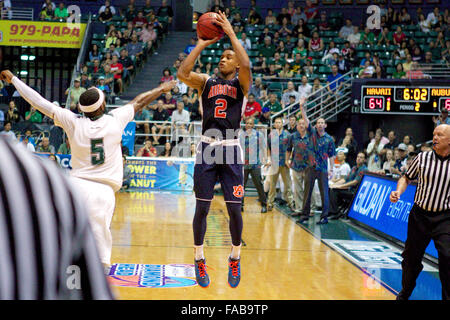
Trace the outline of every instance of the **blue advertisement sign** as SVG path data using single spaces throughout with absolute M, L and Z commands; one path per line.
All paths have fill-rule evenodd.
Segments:
M 129 152 L 129 156 L 133 155 L 135 139 L 136 126 L 136 122 L 129 122 L 125 128 L 122 137 L 122 145 L 128 148 Z
M 391 192 L 396 190 L 397 181 L 377 175 L 365 174 L 362 179 L 355 195 L 349 211 L 348 216 L 395 239 L 405 242 L 407 234 L 407 225 L 410 211 L 413 206 L 416 189 L 415 185 L 410 184 L 400 198 L 400 200 L 395 203 L 390 202 L 389 197 Z M 426 253 L 433 257 L 437 258 L 437 252 L 433 240 L 426 249 Z
M 193 185 L 194 158 L 158 158 L 136 157 L 128 157 L 126 164 L 131 170 L 131 177 L 130 188 L 151 189 L 177 191 L 193 191 Z
M 72 169 L 71 164 L 71 155 L 69 154 L 55 154 L 57 161 L 60 166 L 65 169 Z M 37 155 L 47 158 L 51 155 L 47 153 L 34 153 Z

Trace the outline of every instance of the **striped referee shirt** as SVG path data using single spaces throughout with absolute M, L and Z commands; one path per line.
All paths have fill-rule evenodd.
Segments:
M 20 145 L 15 145 L 0 136 L 0 300 L 24 299 L 29 300 L 54 299 L 113 299 L 98 254 L 95 241 L 88 220 L 87 214 L 80 199 L 71 186 L 67 177 L 49 160 L 39 159 Z
M 414 203 L 426 211 L 436 212 L 448 210 L 450 209 L 450 155 L 445 158 L 440 156 L 434 151 L 422 152 L 417 155 L 410 165 L 405 175 L 408 180 L 418 179 L 418 183 Z

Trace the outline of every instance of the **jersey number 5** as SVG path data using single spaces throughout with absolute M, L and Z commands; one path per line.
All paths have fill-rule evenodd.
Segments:
M 104 149 L 103 138 L 98 138 L 100 139 L 91 139 L 91 164 L 94 165 L 98 165 L 103 164 L 105 160 L 104 153 Z
M 216 100 L 215 115 L 214 113 L 215 118 L 221 118 L 225 119 L 226 117 L 226 112 L 225 112 L 227 108 L 227 100 L 223 99 L 218 99 Z

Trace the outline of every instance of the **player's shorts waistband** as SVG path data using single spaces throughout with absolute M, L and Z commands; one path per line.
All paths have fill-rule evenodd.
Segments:
M 215 145 L 232 146 L 238 145 L 240 144 L 239 139 L 231 139 L 217 140 L 213 138 L 201 135 L 201 141 L 209 144 L 213 146 Z

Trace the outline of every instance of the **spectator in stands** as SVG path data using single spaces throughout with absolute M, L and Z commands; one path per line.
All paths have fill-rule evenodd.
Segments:
M 67 136 L 66 135 L 65 142 L 60 145 L 58 149 L 58 154 L 71 154 L 71 149 L 69 140 Z
M 153 121 L 163 122 L 152 125 L 151 129 L 153 136 L 153 144 L 156 145 L 160 144 L 159 140 L 163 134 L 168 134 L 170 131 L 170 125 L 168 125 L 168 121 L 170 117 L 169 113 L 168 112 L 164 107 L 164 102 L 161 98 L 157 102 L 156 106 L 156 110 L 154 110 L 153 119 Z M 158 130 L 158 135 L 157 133 Z
M 372 78 L 375 79 L 382 79 L 386 78 L 386 75 L 384 70 L 381 66 L 377 66 L 374 71 L 372 75 Z
M 28 110 L 25 114 L 25 121 L 29 121 L 33 123 L 42 123 L 43 115 L 36 109 L 32 106 L 31 105 L 29 112 Z
M 433 26 L 437 24 L 438 22 L 438 17 L 440 16 L 440 12 L 439 7 L 435 7 L 432 12 L 430 12 L 427 16 L 426 20 L 429 22 L 430 26 Z
M 172 144 L 170 142 L 166 142 L 164 145 L 164 148 L 159 156 L 160 157 L 171 157 L 172 153 Z
M 403 25 L 407 25 L 411 24 L 411 18 L 406 8 L 407 7 L 402 7 L 397 17 L 398 23 Z
M 144 146 L 138 150 L 137 154 L 135 155 L 138 157 L 155 157 L 157 156 L 157 152 L 155 148 L 156 147 L 153 147 L 151 139 L 147 138 L 144 143 Z
M 5 123 L 9 121 L 12 125 L 13 124 L 20 122 L 21 118 L 17 108 L 14 100 L 11 100 L 8 105 L 8 109 L 5 116 Z
M 109 96 L 111 92 L 111 88 L 105 82 L 105 78 L 104 76 L 100 76 L 98 79 L 98 84 L 95 86 L 104 92 L 106 97 L 108 97 Z
M 444 108 L 441 110 L 441 114 L 437 117 L 433 116 L 432 119 L 435 126 L 437 126 L 441 124 L 449 124 L 450 126 L 450 119 L 448 116 L 448 110 Z
M 145 4 L 142 8 L 144 15 L 148 20 L 152 14 L 153 16 L 154 14 L 154 8 L 151 4 L 151 0 L 146 0 L 145 3 Z
M 307 17 L 307 20 L 310 21 L 315 19 L 318 13 L 318 8 L 310 1 L 312 0 L 306 0 L 306 5 L 304 11 Z
M 386 26 L 388 26 L 390 28 L 397 23 L 397 16 L 398 12 L 391 7 L 388 7 L 386 17 Z
M 69 15 L 68 11 L 63 2 L 60 2 L 58 7 L 55 10 L 54 14 L 55 20 L 62 20 L 66 21 L 69 16 Z
M 278 74 L 279 78 L 285 78 L 283 79 L 289 78 L 293 78 L 294 74 L 294 73 L 290 68 L 290 64 L 286 62 L 283 68 Z
M 386 159 L 383 164 L 382 169 L 377 173 L 382 174 L 391 174 L 392 172 L 392 168 L 393 168 L 395 163 L 394 156 L 394 150 L 392 149 L 385 149 L 387 148 L 383 149 L 386 150 L 385 155 Z
M 395 79 L 402 79 L 406 77 L 406 74 L 403 69 L 403 64 L 401 63 L 397 63 L 396 67 L 396 71 L 393 73 L 392 78 Z
M 78 106 L 78 102 L 81 95 L 81 94 L 85 92 L 86 90 L 85 88 L 81 87 L 80 79 L 76 78 L 74 81 L 74 85 L 66 90 L 65 94 L 70 96 L 70 110 L 76 113 L 79 113 Z
M 143 44 L 140 42 L 138 42 L 138 38 L 136 34 L 133 34 L 131 37 L 131 42 L 127 44 L 126 48 L 131 58 L 133 59 L 133 57 L 138 61 L 140 60 L 142 55 L 143 55 Z
M 260 104 L 255 100 L 255 96 L 254 95 L 250 93 L 248 96 L 248 100 L 245 107 L 244 116 L 244 121 L 249 118 L 254 117 L 252 118 L 258 119 L 261 114 L 262 110 L 262 108 Z
M 337 151 L 336 161 L 335 161 L 331 178 L 329 181 L 329 185 L 331 186 L 338 181 L 342 179 L 346 179 L 350 173 L 351 169 L 350 165 L 346 162 L 346 152 L 340 148 L 338 146 Z M 349 139 L 347 136 L 343 139 Z
M 275 68 L 275 64 L 271 63 L 268 69 L 266 68 L 264 71 L 263 78 L 264 80 L 273 79 L 278 77 L 278 74 Z
M 3 82 L 3 81 L 0 80 L 0 97 L 3 97 L 3 99 L 8 97 L 9 96 L 8 91 L 7 91 Z
M 275 93 L 270 93 L 268 101 L 265 102 L 263 106 L 263 108 L 266 107 L 268 107 L 272 115 L 273 114 L 280 112 L 282 109 L 281 105 L 279 102 Z
M 12 19 L 11 1 L 9 0 L 0 0 L 0 11 L 4 10 L 7 14 L 7 19 L 11 19 L 10 20 Z
M 162 100 L 164 104 L 164 108 L 168 113 L 170 117 L 176 107 L 176 101 L 173 97 L 171 92 L 166 92 L 168 93 L 165 93 L 163 98 L 162 99 Z
M 398 174 L 398 175 L 402 174 L 401 168 L 405 166 L 406 165 L 407 153 L 407 145 L 403 143 L 400 143 L 396 149 L 394 149 L 394 155 L 395 163 L 391 171 L 394 174 Z
M 92 63 L 95 59 L 102 60 L 103 57 L 99 50 L 98 45 L 93 43 L 91 51 L 89 53 L 89 61 L 92 61 Z
M 304 66 L 303 67 L 303 73 L 308 77 L 312 77 L 314 73 L 315 67 L 312 63 L 312 59 L 309 57 L 304 61 L 306 61 Z M 299 75 L 301 71 L 299 68 Z
M 48 7 L 43 8 L 41 12 L 40 13 L 40 20 L 43 21 L 52 21 L 54 17 L 54 11 L 51 6 L 46 6 Z
M 117 94 L 121 94 L 123 91 L 123 80 L 122 82 L 123 65 L 119 62 L 119 58 L 118 55 L 113 55 L 112 57 L 111 72 L 113 74 L 114 80 L 113 90 L 115 93 L 115 88 L 117 84 L 118 90 Z
M 148 106 L 141 109 L 135 113 L 134 120 L 137 121 L 149 121 L 153 120 L 153 117 L 152 112 L 154 111 L 150 111 Z M 150 123 L 137 123 L 136 126 L 136 131 L 142 132 L 142 128 L 145 134 L 150 134 Z
M 168 21 L 167 19 L 169 26 L 172 22 L 172 20 L 174 15 L 173 10 L 171 6 L 167 4 L 167 0 L 162 0 L 162 2 L 161 6 L 158 10 L 156 16 L 161 17 L 167 17 Z
M 384 145 L 381 141 L 381 135 L 379 132 L 375 134 L 375 139 L 368 145 L 367 149 L 368 163 L 367 165 L 370 172 L 378 172 L 381 168 L 381 153 L 384 147 Z
M 282 7 L 281 10 L 281 11 L 278 15 L 276 19 L 277 19 L 277 21 L 278 25 L 282 25 L 282 22 L 285 17 L 286 19 L 287 17 L 289 24 L 291 20 L 291 16 L 288 12 L 286 7 Z
M 188 133 L 187 128 L 188 124 L 190 121 L 190 116 L 188 111 L 184 110 L 184 103 L 180 101 L 181 102 L 177 102 L 176 106 L 176 110 L 172 113 L 171 117 L 172 133 L 172 141 L 174 141 L 178 144 L 182 139 L 179 135 L 187 135 Z
M 288 35 L 292 35 L 292 32 L 289 20 L 287 19 L 289 18 L 284 17 L 280 26 L 280 28 L 278 31 L 278 32 L 282 38 L 284 38 Z
M 418 25 L 419 25 L 421 31 L 427 33 L 429 33 L 431 30 L 431 24 L 429 20 L 425 19 L 425 17 L 422 13 L 419 17 L 419 21 Z
M 337 145 L 339 147 L 336 149 L 348 150 L 345 152 L 347 160 L 351 167 L 355 165 L 356 155 L 357 157 L 358 144 L 356 140 L 353 135 L 353 131 L 351 127 L 346 128 L 346 129 L 344 138 L 340 139 Z
M 357 45 L 360 44 L 361 40 L 361 35 L 359 31 L 359 27 L 358 26 L 354 26 L 353 28 L 353 32 L 352 33 L 348 35 L 347 40 L 350 43 L 351 47 L 356 48 Z
M 148 24 L 148 22 L 144 15 L 143 11 L 139 11 L 137 15 L 132 21 L 135 28 L 139 28 L 143 27 L 143 26 Z
M 393 35 L 393 40 L 395 45 L 400 46 L 402 42 L 406 40 L 406 36 L 404 32 L 402 30 L 401 26 L 397 26 L 396 32 Z
M 189 98 L 187 93 L 183 93 L 181 97 L 181 102 L 183 103 L 184 109 L 185 110 L 189 112 L 190 118 L 192 115 L 192 105 L 189 101 Z
M 300 98 L 300 94 L 295 90 L 295 86 L 293 82 L 291 81 L 290 80 L 287 84 L 287 88 L 283 94 L 282 97 L 281 102 L 283 110 L 290 102 L 289 97 L 291 96 L 295 96 L 295 102 L 298 102 Z
M 33 153 L 35 152 L 35 148 L 33 144 L 29 141 L 28 136 L 27 138 L 26 136 L 22 138 L 21 142 L 27 149 L 28 150 Z
M 413 51 L 412 56 L 412 60 L 418 62 L 422 62 L 424 60 L 424 56 L 421 48 L 419 47 L 421 46 L 416 46 Z
M 338 56 L 338 60 L 336 64 L 337 64 L 339 73 L 344 74 L 350 71 L 352 66 L 351 65 L 349 61 L 345 59 L 345 57 L 341 52 Z
M 91 81 L 88 78 L 88 74 L 83 72 L 82 74 L 81 72 L 80 86 L 86 89 L 90 88 L 92 85 Z
M 381 152 L 381 155 L 384 156 L 387 152 L 387 150 L 392 150 L 392 151 L 396 148 L 397 144 L 395 131 L 392 130 L 388 132 L 388 141 L 385 145 L 384 143 L 384 148 Z
M 44 9 L 51 9 L 52 11 L 53 12 L 56 8 L 55 2 L 54 4 L 51 0 L 45 0 L 44 3 L 41 8 Z
M 130 2 L 127 6 L 125 10 L 125 20 L 128 22 L 132 22 L 132 21 L 136 16 L 136 9 L 134 4 L 134 0 L 130 0 Z
M 172 94 L 173 100 L 174 98 L 176 102 L 177 102 L 181 101 L 182 93 L 181 94 L 180 90 L 178 86 L 175 86 L 172 90 Z
M 365 44 L 373 45 L 375 42 L 375 35 L 367 26 L 361 34 L 360 39 L 360 43 Z
M 126 164 L 126 157 L 125 153 L 122 157 L 123 161 L 123 177 L 122 188 L 120 189 L 127 189 L 130 187 L 131 181 L 131 176 L 132 172 L 130 168 Z
M 231 24 L 233 27 L 234 28 L 238 27 L 238 32 L 243 32 L 244 29 L 246 25 L 245 21 L 241 18 L 241 16 L 240 12 L 235 12 L 233 15 L 233 20 L 232 18 Z
M 317 27 L 316 27 L 318 31 L 326 31 L 331 30 L 331 28 L 328 23 L 328 20 L 327 16 L 326 11 L 322 11 L 320 14 L 319 22 L 317 23 Z
M 301 83 L 298 88 L 299 97 L 301 98 L 303 97 L 307 98 L 306 97 L 311 94 L 312 90 L 312 86 L 308 83 L 308 79 L 307 76 L 303 75 L 301 81 Z
M 280 54 L 277 52 L 275 52 L 272 62 L 275 66 L 276 71 L 278 72 L 282 69 L 285 62 L 286 61 L 282 60 Z
M 285 45 L 285 41 L 281 40 L 280 40 L 276 49 L 276 53 L 277 51 L 280 55 L 282 59 L 289 59 L 290 57 L 290 51 Z
M 11 130 L 12 126 L 12 123 L 9 121 L 5 121 L 5 123 L 3 129 L 0 133 L 1 136 L 5 136 L 14 141 L 18 140 L 17 139 L 15 133 Z
M 41 143 L 37 146 L 36 151 L 36 152 L 41 153 L 49 153 L 53 154 L 55 153 L 55 149 L 54 146 L 50 145 L 50 142 L 48 137 L 43 137 Z
M 188 55 L 195 47 L 196 45 L 196 38 L 194 37 L 193 36 L 190 40 L 190 44 L 185 47 L 184 52 L 184 53 Z
M 297 42 L 297 46 L 293 49 L 292 54 L 292 59 L 295 60 L 297 54 L 300 54 L 300 61 L 304 63 L 306 58 L 308 57 L 308 50 L 305 48 L 303 39 L 299 39 Z
M 261 90 L 262 90 L 262 81 L 261 77 L 256 77 L 250 89 L 249 94 L 253 94 L 256 99 L 259 99 Z
M 258 119 L 260 124 L 269 126 L 270 125 L 271 113 L 270 108 L 268 107 L 262 107 L 262 112 Z
M 275 24 L 277 20 L 276 18 L 277 17 L 273 15 L 273 10 L 269 8 L 267 11 L 267 14 L 265 18 L 265 25 L 271 25 Z
M 322 52 L 324 49 L 324 45 L 323 40 L 319 37 L 319 33 L 317 32 L 313 32 L 313 35 L 308 45 L 308 50 L 311 52 Z
M 389 45 L 393 42 L 393 38 L 392 34 L 386 26 L 385 28 L 383 28 L 382 32 L 379 33 L 377 40 L 377 45 Z
M 412 62 L 410 70 L 406 72 L 406 78 L 409 79 L 422 79 L 426 78 L 426 77 L 422 70 L 420 69 L 418 64 L 417 61 L 413 61 L 415 62 Z
M 343 210 L 347 209 L 343 206 L 343 200 L 347 200 L 349 202 L 352 198 L 357 189 L 358 185 L 362 178 L 363 174 L 367 171 L 367 167 L 365 164 L 366 157 L 363 151 L 357 154 L 356 165 L 352 169 L 349 175 L 345 179 L 341 179 L 330 185 L 330 203 L 329 216 L 335 216 L 331 218 L 340 218 L 344 214 Z
M 111 30 L 108 34 L 105 41 L 105 48 L 110 48 L 111 43 L 112 44 L 115 44 L 117 39 L 117 31 L 115 30 Z
M 101 6 L 98 12 L 99 15 L 107 9 L 105 8 L 109 8 L 110 12 L 114 15 L 116 14 L 116 10 L 114 6 L 112 6 L 110 0 L 105 0 L 105 4 Z
M 291 21 L 292 25 L 297 26 L 298 24 L 298 22 L 301 18 L 303 21 L 303 22 L 307 20 L 307 17 L 305 13 L 303 11 L 302 13 L 302 8 L 301 6 L 297 6 L 295 9 L 294 13 L 291 17 Z
M 99 21 L 103 22 L 104 23 L 112 21 L 113 17 L 113 13 L 111 11 L 110 7 L 106 7 L 104 11 L 102 11 L 99 15 Z
M 120 52 L 120 54 L 119 63 L 122 64 L 123 68 L 123 78 L 125 81 L 134 70 L 134 65 L 131 59 L 131 58 L 128 57 L 128 53 L 126 49 L 122 49 Z
M 163 75 L 160 80 L 160 82 L 169 82 L 175 79 L 173 78 L 175 77 L 173 77 L 169 68 L 165 68 L 163 71 Z
M 138 39 L 142 42 L 147 44 L 148 48 L 151 48 L 154 41 L 156 41 L 157 37 L 157 35 L 154 29 L 154 28 L 153 24 L 149 23 L 151 24 L 144 25 L 143 30 L 137 33 L 140 38 Z
M 310 99 L 310 100 L 314 100 L 316 99 L 323 94 L 321 90 L 323 87 L 320 82 L 319 78 L 317 76 L 313 81 L 312 91 L 312 95 Z M 318 103 L 321 101 L 316 100 L 316 103 Z
M 347 39 L 349 35 L 353 33 L 354 29 L 354 27 L 351 20 L 347 18 L 345 21 L 345 25 L 341 27 L 340 31 L 339 32 L 339 37 L 343 39 Z
M 343 81 L 342 76 L 338 71 L 338 66 L 334 64 L 331 68 L 332 73 L 327 77 L 327 89 L 329 94 L 334 95 L 340 94 L 341 91 L 343 86 Z
M 103 71 L 101 75 L 104 77 L 105 82 L 106 86 L 107 84 L 111 90 L 111 92 L 113 92 L 114 80 L 114 75 L 111 71 L 111 66 L 110 64 L 107 64 L 103 65 Z
M 249 25 L 258 25 L 262 24 L 263 21 L 261 16 L 260 15 L 254 8 L 250 8 L 248 18 L 247 16 L 247 21 Z
M 241 36 L 241 40 L 240 38 L 239 41 L 246 51 L 247 51 L 251 50 L 251 46 L 252 47 L 250 39 L 247 38 L 247 34 L 244 32 L 242 32 Z

